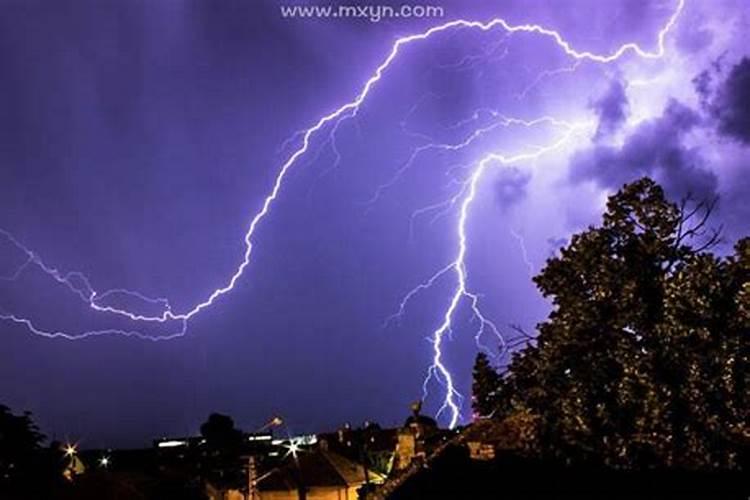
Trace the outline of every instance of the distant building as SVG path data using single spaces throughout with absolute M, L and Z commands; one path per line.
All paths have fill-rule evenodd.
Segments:
M 209 500 L 247 500 L 247 495 L 238 489 L 227 489 L 218 487 L 208 482 L 205 487 L 205 493 Z
M 406 419 L 403 427 L 399 429 L 395 454 L 395 461 L 394 466 L 396 470 L 403 470 L 410 466 L 412 462 L 424 460 L 434 447 L 444 440 L 445 432 L 439 429 L 436 421 L 432 418 L 420 414 L 421 403 L 415 403 L 412 408 L 413 414 Z
M 290 456 L 283 465 L 261 476 L 256 482 L 255 495 L 252 500 L 297 500 L 301 498 L 308 500 L 357 500 L 358 496 L 357 490 L 367 482 L 382 482 L 384 477 L 374 472 L 365 470 L 363 466 L 327 449 L 325 445 L 299 453 L 296 459 Z
M 70 456 L 68 464 L 63 471 L 63 475 L 67 480 L 72 481 L 76 476 L 80 476 L 86 472 L 86 467 L 83 462 L 77 454 Z
M 319 438 L 330 450 L 343 456 L 355 462 L 361 463 L 370 470 L 385 475 L 389 475 L 393 467 L 394 456 L 398 440 L 399 428 L 384 429 L 376 424 L 366 423 L 362 428 L 353 429 L 347 426 L 334 432 L 320 434 Z

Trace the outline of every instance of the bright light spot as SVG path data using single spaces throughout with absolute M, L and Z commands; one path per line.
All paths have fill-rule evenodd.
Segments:
M 183 446 L 187 445 L 187 441 L 177 440 L 168 440 L 170 441 L 165 441 L 159 442 L 157 446 L 160 448 L 169 448 Z
M 251 435 L 247 437 L 248 441 L 267 441 L 272 440 L 272 436 L 269 434 L 265 434 L 267 435 Z
M 282 424 L 283 422 L 282 418 L 277 416 L 271 420 L 270 425 L 274 426 L 278 426 Z
M 299 452 L 303 450 L 302 449 L 303 439 L 295 437 L 290 439 L 288 444 L 283 445 L 287 450 L 285 457 L 291 454 L 296 461 Z

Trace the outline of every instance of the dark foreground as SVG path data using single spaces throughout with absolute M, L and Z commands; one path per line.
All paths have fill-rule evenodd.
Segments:
M 416 499 L 495 500 L 672 500 L 750 500 L 750 479 L 744 473 L 673 471 L 627 472 L 593 468 L 569 468 L 538 463 L 506 453 L 491 461 L 472 460 L 466 447 L 451 445 L 425 467 L 408 479 L 387 498 L 394 500 Z M 70 483 L 56 476 L 54 480 L 41 475 L 12 490 L 0 488 L 0 500 L 202 500 L 207 497 L 197 474 L 170 467 L 158 461 L 152 449 L 114 452 L 118 467 L 112 470 L 92 470 Z
M 566 499 L 577 500 L 591 499 L 602 500 L 660 500 L 665 499 L 746 500 L 750 499 L 750 478 L 740 473 L 713 473 L 682 471 L 625 472 L 599 469 L 566 468 L 559 466 L 547 466 L 510 456 L 506 456 L 490 461 L 469 460 L 468 451 L 460 447 L 451 447 L 434 460 L 430 466 L 408 480 L 390 498 L 394 500 L 417 499 L 439 499 L 443 498 L 479 500 L 484 499 L 521 500 L 537 499 L 558 500 Z

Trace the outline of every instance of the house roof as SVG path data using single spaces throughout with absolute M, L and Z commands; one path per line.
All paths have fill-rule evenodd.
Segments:
M 413 424 L 417 424 L 426 427 L 437 428 L 437 424 L 436 420 L 432 418 L 425 415 L 418 414 L 416 415 L 410 415 L 406 420 L 403 427 L 408 427 Z
M 270 473 L 257 484 L 260 491 L 286 491 L 295 490 L 302 486 L 306 488 L 315 487 L 340 487 L 357 486 L 365 483 L 365 474 L 362 466 L 331 451 L 320 449 L 316 449 L 299 453 L 296 460 L 291 457 L 281 466 Z
M 360 455 L 361 449 L 364 445 L 368 452 L 393 452 L 397 444 L 399 428 L 388 428 L 384 429 L 367 429 L 343 430 L 335 432 L 322 434 L 318 436 L 320 441 L 325 441 L 329 449 L 346 457 L 355 460 Z

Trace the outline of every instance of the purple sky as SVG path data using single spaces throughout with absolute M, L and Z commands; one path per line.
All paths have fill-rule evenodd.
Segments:
M 750 63 L 746 41 L 750 10 L 741 0 L 689 0 L 665 42 L 665 56 L 647 61 L 630 53 L 612 63 L 574 62 L 547 36 L 456 28 L 404 47 L 353 118 L 323 129 L 292 169 L 274 206 L 257 230 L 251 262 L 233 290 L 189 321 L 186 336 L 158 343 L 115 335 L 75 340 L 42 338 L 12 320 L 0 322 L 0 401 L 17 410 L 31 410 L 50 437 L 81 439 L 84 446 L 138 446 L 159 435 L 193 434 L 210 411 L 229 413 L 246 430 L 260 425 L 272 414 L 284 415 L 293 431 L 321 430 L 369 419 L 390 425 L 402 422 L 410 402 L 420 398 L 431 355 L 430 335 L 439 326 L 457 282 L 449 274 L 409 302 L 400 319 L 383 325 L 409 291 L 456 258 L 459 203 L 421 211 L 459 195 L 479 161 L 488 154 L 528 154 L 560 139 L 560 125 L 499 126 L 500 115 L 529 120 L 547 116 L 581 127 L 562 147 L 537 159 L 493 166 L 480 182 L 466 223 L 468 284 L 479 296 L 483 314 L 511 339 L 510 323 L 532 330 L 548 311 L 529 279 L 570 234 L 596 222 L 606 196 L 627 181 L 651 174 L 674 196 L 721 197 L 716 223 L 724 225 L 727 245 L 750 232 Z M 243 236 L 283 164 L 300 142 L 294 134 L 355 97 L 399 37 L 459 18 L 484 21 L 500 16 L 512 24 L 536 23 L 558 31 L 576 50 L 608 54 L 629 41 L 655 52 L 658 33 L 675 10 L 677 1 L 441 1 L 444 19 L 366 21 L 282 19 L 278 1 L 125 2 L 5 0 L 0 7 L 0 226 L 59 272 L 81 271 L 97 290 L 127 288 L 151 297 L 168 297 L 174 312 L 186 311 L 226 283 L 244 257 Z M 0 280 L 0 314 L 33 319 L 37 328 L 77 335 L 103 327 L 136 330 L 151 337 L 173 333 L 180 326 L 128 322 L 93 310 L 33 264 L 12 280 Z M 468 397 L 478 324 L 465 301 L 456 311 L 452 338 L 445 339 L 445 363 L 453 372 L 458 390 Z M 26 256 L 0 236 L 0 276 L 13 276 Z M 160 307 L 118 296 L 106 304 L 154 315 Z M 445 391 L 432 379 L 426 407 L 435 413 Z M 480 339 L 494 350 L 498 342 L 489 333 Z M 461 410 L 464 422 L 470 415 L 468 399 Z M 476 141 L 455 149 L 478 131 Z

